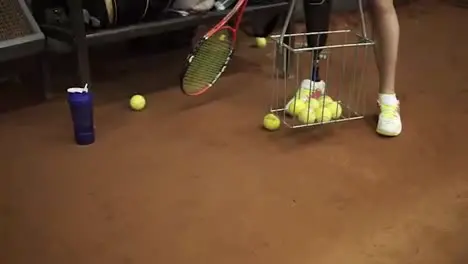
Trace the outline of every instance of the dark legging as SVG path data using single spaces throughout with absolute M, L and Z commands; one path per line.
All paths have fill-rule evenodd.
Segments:
M 307 32 L 327 31 L 329 27 L 329 23 L 332 3 L 332 0 L 325 0 L 324 4 L 318 5 L 322 0 L 303 0 L 303 8 Z M 256 37 L 266 37 L 272 33 L 276 26 L 279 19 L 279 15 L 274 16 L 268 15 L 263 16 L 256 16 L 252 22 L 253 34 Z M 327 39 L 327 35 L 313 35 L 308 37 L 308 43 L 309 47 L 324 46 Z
M 306 27 L 307 32 L 315 32 L 328 31 L 329 27 L 330 17 L 331 12 L 332 0 L 325 0 L 324 4 L 318 5 L 321 1 L 321 0 L 304 0 L 303 3 Z M 327 34 L 320 35 L 309 35 L 307 38 L 309 48 L 310 47 L 325 46 L 327 39 Z
M 328 31 L 329 27 L 330 17 L 332 5 L 332 0 L 325 0 L 323 4 L 319 4 L 322 0 L 304 0 L 303 3 L 306 27 L 307 32 L 319 32 Z M 307 35 L 307 43 L 310 48 L 323 46 L 326 45 L 328 34 L 319 34 L 315 35 Z M 320 81 L 319 68 L 319 57 L 321 50 L 314 50 L 312 54 L 313 66 L 311 70 L 311 79 L 314 81 Z
M 321 32 L 329 30 L 329 26 L 332 3 L 333 0 L 325 0 L 323 4 L 319 4 L 323 0 L 303 0 L 304 18 L 307 32 Z M 279 16 L 269 17 L 260 17 L 255 18 L 252 25 L 253 29 L 253 33 L 255 37 L 265 37 L 271 34 L 275 27 L 279 19 Z M 308 47 L 312 48 L 326 45 L 328 34 L 319 34 L 317 35 L 307 35 L 307 41 Z M 313 52 L 312 58 L 314 62 L 314 66 L 312 68 L 311 79 L 318 82 L 320 79 L 319 75 L 318 60 L 321 50 L 317 50 Z

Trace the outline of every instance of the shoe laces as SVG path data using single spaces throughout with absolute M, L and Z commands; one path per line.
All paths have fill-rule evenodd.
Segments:
M 394 119 L 399 117 L 399 106 L 397 103 L 396 105 L 380 104 L 381 115 L 382 117 L 390 119 Z

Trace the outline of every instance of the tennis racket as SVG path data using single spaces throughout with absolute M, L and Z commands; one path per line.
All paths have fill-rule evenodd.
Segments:
M 200 95 L 207 91 L 220 77 L 224 71 L 232 56 L 234 51 L 237 34 L 237 32 L 248 0 L 239 0 L 234 7 L 223 19 L 206 33 L 198 42 L 187 58 L 184 69 L 181 76 L 180 85 L 181 89 L 184 94 L 193 96 Z

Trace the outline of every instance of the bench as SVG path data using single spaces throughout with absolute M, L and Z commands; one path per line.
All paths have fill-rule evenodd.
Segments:
M 45 52 L 45 37 L 33 17 L 27 4 L 24 0 L 0 0 L 0 63 L 5 63 L 29 57 L 34 57 L 38 68 L 34 70 L 36 77 L 41 78 L 40 82 L 42 85 L 42 93 L 44 97 L 48 97 L 50 87 L 49 74 Z
M 115 28 L 105 29 L 94 32 L 86 32 L 85 25 L 82 13 L 82 0 L 67 0 L 71 27 L 66 30 L 62 29 L 42 28 L 48 38 L 54 38 L 72 45 L 76 54 L 78 63 L 78 73 L 79 85 L 92 84 L 88 54 L 88 47 L 92 46 L 118 42 L 180 30 L 190 27 L 215 22 L 223 17 L 228 11 L 219 12 L 214 11 L 182 17 L 178 17 L 150 22 L 145 22 L 132 25 Z M 274 13 L 278 14 L 287 10 L 288 2 L 277 1 L 259 5 L 249 5 L 246 9 L 245 17 L 263 12 Z

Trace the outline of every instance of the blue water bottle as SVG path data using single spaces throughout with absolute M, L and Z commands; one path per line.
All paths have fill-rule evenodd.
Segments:
M 74 134 L 75 142 L 79 145 L 89 145 L 95 142 L 95 133 L 93 113 L 93 101 L 92 94 L 88 90 L 87 84 L 84 88 L 71 88 L 67 89 L 68 95 L 68 102 L 70 109 L 74 130 Z

